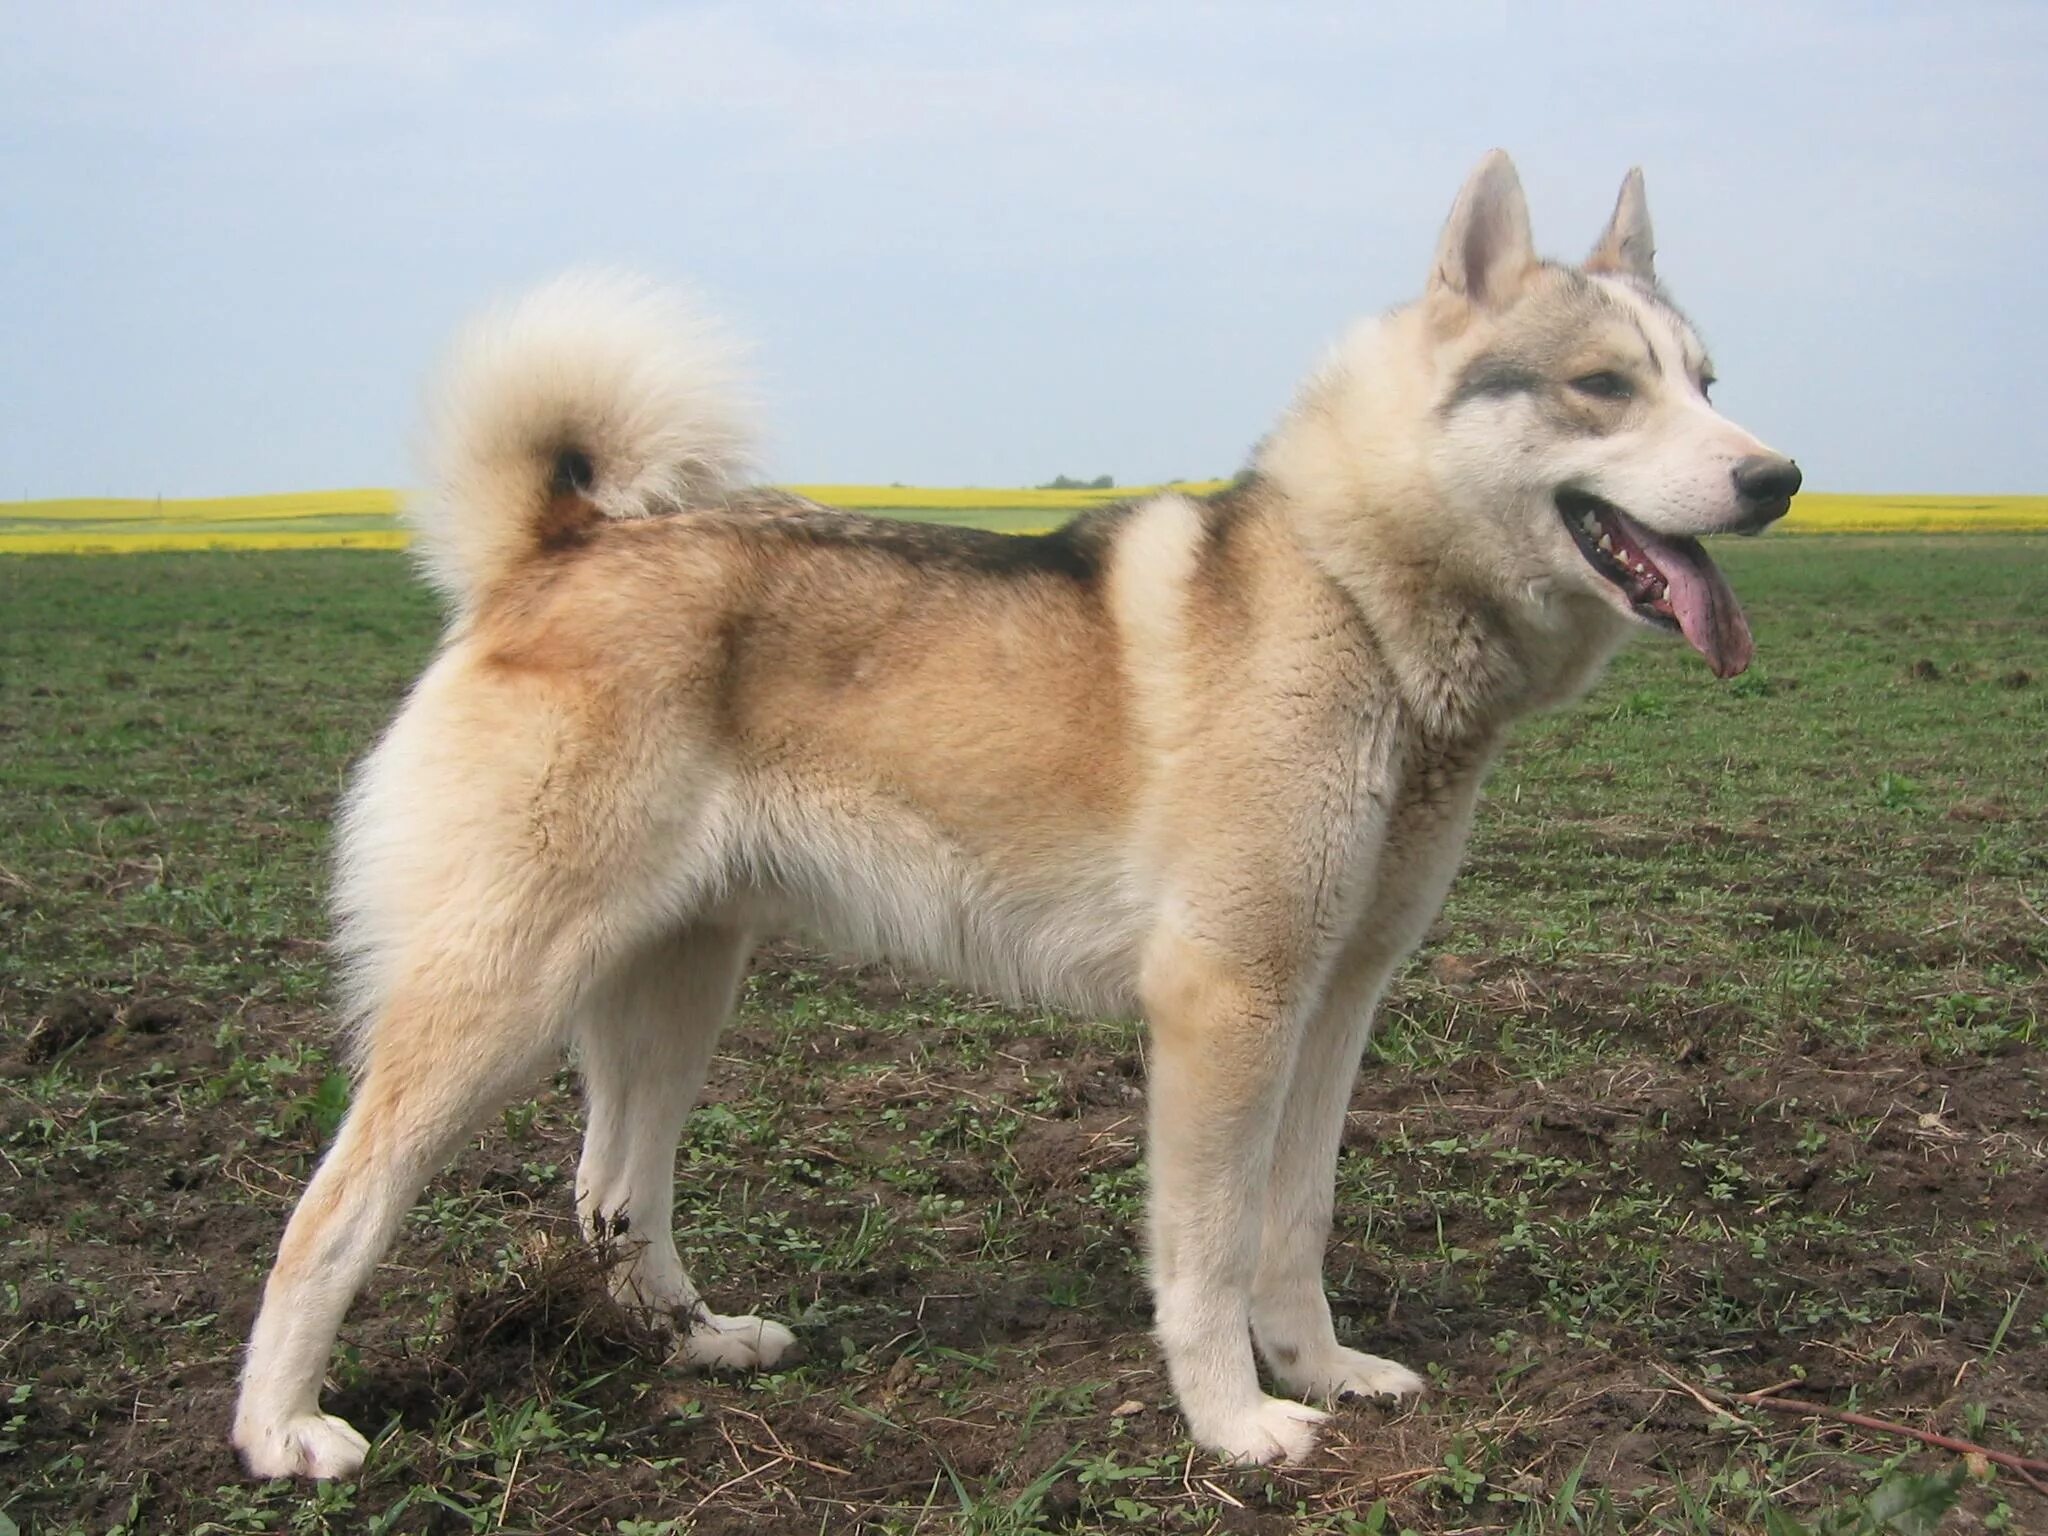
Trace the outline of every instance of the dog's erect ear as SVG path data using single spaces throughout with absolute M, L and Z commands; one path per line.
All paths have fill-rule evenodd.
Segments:
M 1514 295 L 1536 262 L 1526 201 L 1511 159 L 1498 148 L 1483 159 L 1460 191 L 1441 236 L 1429 284 L 1430 297 L 1460 300 L 1479 307 L 1499 307 Z
M 1611 273 L 1631 277 L 1646 283 L 1654 283 L 1654 237 L 1646 199 L 1642 170 L 1633 167 L 1624 179 L 1611 220 L 1584 265 L 1588 272 Z

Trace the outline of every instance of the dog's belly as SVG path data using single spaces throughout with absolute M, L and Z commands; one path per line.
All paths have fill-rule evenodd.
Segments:
M 746 806 L 728 829 L 729 902 L 736 917 L 762 930 L 797 933 L 849 958 L 898 961 L 960 985 L 1019 1002 L 1037 1002 L 1099 1017 L 1134 1016 L 1139 953 L 1155 916 L 1130 866 L 1128 850 L 1116 839 L 1079 831 L 1056 847 L 1020 842 L 977 848 L 936 828 L 914 811 L 865 799 L 836 805 L 782 795 Z

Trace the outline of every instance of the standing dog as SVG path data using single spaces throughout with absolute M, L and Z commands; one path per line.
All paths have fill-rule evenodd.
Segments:
M 454 609 L 446 641 L 355 781 L 342 822 L 337 903 L 362 1067 L 353 1108 L 287 1227 L 250 1344 L 232 1438 L 256 1474 L 346 1475 L 367 1443 L 317 1401 L 338 1324 L 425 1181 L 484 1116 L 574 1045 L 590 1102 L 576 1201 L 587 1230 L 635 1238 L 614 1279 L 623 1301 L 674 1322 L 687 1363 L 742 1367 L 775 1363 L 793 1339 L 778 1323 L 704 1310 L 671 1237 L 675 1148 L 757 934 L 793 926 L 853 955 L 898 957 L 973 987 L 1150 1024 L 1150 1263 L 1160 1344 L 1193 1438 L 1234 1462 L 1302 1458 L 1326 1413 L 1304 1401 L 1416 1392 L 1415 1373 L 1338 1342 L 1320 1280 L 1343 1117 L 1378 995 L 1438 910 L 1467 833 L 1482 773 L 1516 716 L 1576 696 L 1638 628 L 1676 630 L 1725 678 L 1749 662 L 1746 620 L 1697 535 L 1757 531 L 1786 512 L 1800 472 L 1708 404 L 1711 368 L 1697 335 L 1658 288 L 1639 173 L 1582 267 L 1539 261 L 1512 163 L 1493 153 L 1459 193 L 1420 300 L 1354 331 L 1306 386 L 1238 483 L 1205 502 L 1163 493 L 1032 538 L 893 524 L 736 487 L 744 443 L 715 339 L 653 294 L 606 280 L 563 280 L 479 327 L 458 352 L 438 405 L 434 494 L 418 515 L 423 560 Z

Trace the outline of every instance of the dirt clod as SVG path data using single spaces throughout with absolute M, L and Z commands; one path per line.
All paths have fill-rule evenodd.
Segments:
M 70 1049 L 101 1034 L 113 1026 L 117 1016 L 115 1006 L 106 999 L 73 993 L 62 998 L 31 1026 L 22 1041 L 21 1054 L 31 1064 L 46 1063 Z

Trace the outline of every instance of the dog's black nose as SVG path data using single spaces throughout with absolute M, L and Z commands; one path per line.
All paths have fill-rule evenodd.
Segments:
M 1771 517 L 1782 516 L 1788 508 L 1789 500 L 1801 487 L 1803 476 L 1797 464 L 1792 460 L 1774 455 L 1765 454 L 1746 457 L 1734 465 L 1733 474 L 1736 490 L 1745 501 L 1778 504 Z

